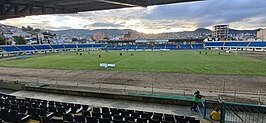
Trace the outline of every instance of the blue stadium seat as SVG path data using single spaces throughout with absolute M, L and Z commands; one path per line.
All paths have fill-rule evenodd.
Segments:
M 54 49 L 64 49 L 64 47 L 61 43 L 61 45 L 59 44 L 54 44 L 56 45 L 52 45 L 50 46 Z
M 114 48 L 115 47 L 111 45 L 107 45 L 106 48 L 108 50 L 113 50 Z
M 191 45 L 193 49 L 203 49 L 203 45 L 201 44 L 193 44 Z
M 177 49 L 177 45 L 173 44 L 166 44 L 165 47 L 167 49 Z
M 29 120 L 27 119 L 31 116 L 30 115 L 26 115 L 22 113 L 17 113 L 19 112 L 15 110 L 11 110 L 10 113 L 10 117 L 12 122 L 15 123 L 25 122 L 27 120 Z
M 127 48 L 124 46 L 118 45 L 116 46 L 115 46 L 114 50 L 122 50 Z
M 165 45 L 163 44 L 155 44 L 154 47 L 154 49 L 165 49 Z
M 77 48 L 76 44 L 64 44 L 65 48 L 71 49 L 72 48 Z
M 47 50 L 51 49 L 50 45 L 36 45 L 32 46 L 34 47 L 38 50 Z
M 129 45 L 128 44 L 127 49 L 132 49 L 133 50 L 137 48 L 137 45 Z
M 139 45 L 138 44 L 137 49 L 145 49 L 149 46 L 143 45 Z
M 232 42 L 226 41 L 224 44 L 224 46 L 243 46 L 243 47 L 247 46 L 250 42 L 243 42 L 245 41 L 241 42 L 243 41 L 234 42 L 236 41 Z
M 181 44 L 180 47 L 182 49 L 191 49 L 191 45 L 189 44 Z
M 8 52 L 10 52 L 21 51 L 15 46 L 0 46 L 0 49 L 2 49 Z
M 93 46 L 93 44 L 78 44 L 78 46 L 77 44 L 78 48 L 92 48 Z
M 24 51 L 29 50 L 36 50 L 33 46 L 29 45 L 17 45 L 18 48 Z
M 108 45 L 104 44 L 93 44 L 94 49 L 95 48 L 106 47 Z
M 204 42 L 205 44 L 205 46 L 223 46 L 224 44 L 224 42 L 210 41 L 212 42 Z
M 266 42 L 260 41 L 262 42 L 251 42 L 249 45 L 249 46 L 254 47 L 266 47 Z

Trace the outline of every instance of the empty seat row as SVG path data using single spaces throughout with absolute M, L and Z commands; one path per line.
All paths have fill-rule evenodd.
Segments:
M 205 46 L 210 47 L 221 47 L 226 46 L 231 47 L 229 46 L 236 47 L 249 47 L 247 46 L 252 47 L 266 47 L 266 42 L 264 41 L 250 41 L 252 42 L 248 41 L 223 41 L 225 42 L 219 41 L 210 41 L 208 42 L 204 42 Z
M 65 48 L 69 49 L 84 48 L 99 48 L 104 47 L 107 45 L 105 44 L 63 44 L 59 45 L 59 44 L 50 45 L 44 44 L 46 45 L 8 45 L 0 46 L 0 49 L 3 49 L 4 51 L 11 52 L 26 51 L 41 50 L 61 49 L 65 49 Z
M 176 115 L 141 111 L 125 109 L 114 108 L 104 107 L 93 107 L 88 105 L 84 105 L 72 103 L 61 102 L 44 100 L 32 98 L 18 98 L 14 96 L 4 94 L 0 94 L 0 118 L 5 122 L 12 122 L 17 123 L 24 122 L 30 119 L 36 120 L 40 121 L 44 123 L 52 123 L 56 122 L 57 123 L 198 123 L 199 121 L 192 117 L 188 117 Z M 62 117 L 61 119 L 57 119 L 53 117 Z

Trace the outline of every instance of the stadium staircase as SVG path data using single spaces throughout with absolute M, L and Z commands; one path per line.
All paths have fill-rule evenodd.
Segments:
M 251 42 L 250 41 L 246 47 L 250 46 Z
M 15 47 L 21 51 L 22 51 L 19 47 L 15 46 Z

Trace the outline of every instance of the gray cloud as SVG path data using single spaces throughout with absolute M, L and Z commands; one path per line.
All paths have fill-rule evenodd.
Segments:
M 96 27 L 123 27 L 123 26 L 119 24 L 109 23 L 97 22 L 92 24 L 89 26 Z
M 266 27 L 266 0 L 205 0 L 207 1 L 174 4 L 158 6 L 155 6 L 144 8 L 139 7 L 135 8 L 130 8 L 110 10 L 87 12 L 77 13 L 79 14 L 61 15 L 34 16 L 23 19 L 11 19 L 7 21 L 4 21 L 4 23 L 14 25 L 22 25 L 26 26 L 25 24 L 40 28 L 50 29 L 59 30 L 57 29 L 80 28 L 92 29 L 101 28 L 115 28 L 124 29 L 128 28 L 137 30 L 147 32 L 147 30 L 160 30 L 161 32 L 166 31 L 177 31 L 174 29 L 185 30 L 192 30 L 198 27 L 208 27 L 217 24 L 228 24 L 234 28 L 239 28 L 246 29 L 255 28 Z
M 149 20 L 161 20 L 168 19 L 175 20 L 173 19 L 181 20 L 185 20 L 189 22 L 195 22 L 201 27 L 212 26 L 213 24 L 222 23 L 230 23 L 240 21 L 246 22 L 244 21 L 249 18 L 265 17 L 262 19 L 266 20 L 266 12 L 265 14 L 266 8 L 266 1 L 264 0 L 208 0 L 206 1 L 190 3 L 178 4 L 162 6 L 158 6 L 157 8 L 153 9 L 153 11 L 145 16 L 144 18 L 148 19 Z

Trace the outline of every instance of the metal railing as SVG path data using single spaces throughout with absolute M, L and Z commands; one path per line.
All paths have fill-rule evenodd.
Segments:
M 75 82 L 56 79 L 50 80 L 52 79 L 46 79 L 34 78 L 30 79 L 26 78 L 25 79 L 21 78 L 17 79 L 6 78 L 0 77 L 0 82 L 7 83 L 24 84 L 30 86 L 34 86 L 44 88 L 54 88 L 70 90 L 82 91 L 95 92 L 106 93 L 121 94 L 130 95 L 149 96 L 153 96 L 163 98 L 179 99 L 192 100 L 192 95 L 195 90 L 187 88 L 181 88 L 177 89 L 171 88 L 162 88 L 154 87 L 152 83 L 150 83 L 143 87 L 130 85 L 112 84 L 101 83 L 101 82 L 97 83 L 93 83 Z M 199 109 L 201 116 L 208 119 L 209 115 L 215 108 L 219 108 L 221 112 L 221 117 L 220 122 L 223 123 L 266 123 L 266 107 L 261 105 L 247 104 L 228 102 L 223 100 L 219 101 L 203 100 L 199 105 Z M 223 91 L 222 94 L 218 92 L 212 91 L 207 92 L 201 91 L 201 92 L 208 98 L 212 96 L 217 97 L 216 100 L 222 99 L 220 96 L 225 95 L 231 96 L 234 95 L 233 98 L 238 98 L 242 96 L 246 96 L 256 98 L 260 100 L 264 99 L 264 95 L 259 95 L 262 93 L 258 93 L 258 95 L 248 92 L 234 91 L 230 93 L 230 91 Z M 206 96 L 207 94 L 209 97 Z
M 51 88 L 68 89 L 82 91 L 95 92 L 106 93 L 121 94 L 132 95 L 153 96 L 165 98 L 181 99 L 192 100 L 193 93 L 197 90 L 200 90 L 202 94 L 206 97 L 211 100 L 219 100 L 235 102 L 240 102 L 237 100 L 243 100 L 247 99 L 247 103 L 249 102 L 255 104 L 265 104 L 266 98 L 266 92 L 262 91 L 255 92 L 232 90 L 208 90 L 199 88 L 195 89 L 196 88 L 190 88 L 185 85 L 177 88 L 173 87 L 160 87 L 155 84 L 151 82 L 143 83 L 142 86 L 138 85 L 120 84 L 114 84 L 104 83 L 100 81 L 95 83 L 89 82 L 78 82 L 68 81 L 63 79 L 57 78 L 52 78 L 47 79 L 38 77 L 16 77 L 4 76 L 0 76 L 0 80 L 7 82 L 12 82 L 17 81 L 26 85 L 34 86 L 38 86 Z M 230 97 L 230 100 L 225 99 L 225 97 L 228 98 Z
M 222 110 L 221 111 L 221 119 L 220 123 L 266 123 L 266 106 L 249 104 L 236 103 L 228 102 L 223 102 L 221 105 Z
M 217 108 L 219 109 L 221 114 L 219 123 L 266 123 L 266 106 L 261 105 L 249 104 L 239 103 L 231 102 L 215 101 L 209 100 L 205 100 L 204 102 L 205 106 L 204 104 L 205 107 L 200 108 L 201 112 L 199 113 L 206 113 L 202 115 L 203 117 L 203 118 L 213 121 L 210 116 L 211 112 L 215 110 Z

